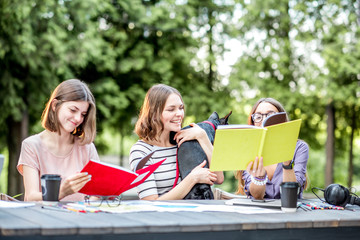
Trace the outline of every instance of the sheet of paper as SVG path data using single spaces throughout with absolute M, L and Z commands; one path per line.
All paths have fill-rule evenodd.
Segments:
M 6 201 L 0 200 L 0 208 L 17 208 L 28 207 L 35 206 L 35 203 L 25 202 Z
M 258 207 L 240 206 L 217 205 L 207 204 L 190 204 L 185 202 L 183 203 L 173 203 L 157 201 L 152 202 L 148 201 L 123 201 L 120 206 L 116 207 L 109 207 L 103 204 L 99 209 L 106 212 L 115 213 L 143 212 L 153 211 L 156 212 L 177 212 L 181 211 L 194 212 L 235 212 L 245 214 L 253 214 L 276 213 L 281 213 L 281 210 L 270 209 L 266 209 Z

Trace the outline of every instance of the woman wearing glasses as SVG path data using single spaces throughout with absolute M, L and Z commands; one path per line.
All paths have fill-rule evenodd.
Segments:
M 267 166 L 263 166 L 263 159 L 258 157 L 248 165 L 246 171 L 237 171 L 235 175 L 239 182 L 237 194 L 245 194 L 256 199 L 262 199 L 266 198 L 273 199 L 280 199 L 280 184 L 283 182 L 298 182 L 300 186 L 300 192 L 299 197 L 301 198 L 303 189 L 306 188 L 306 167 L 309 155 L 309 148 L 306 142 L 299 140 L 297 142 L 293 159 L 285 162 Z M 256 102 L 252 109 L 248 119 L 248 124 L 257 126 L 261 126 L 264 119 L 269 116 L 278 112 L 286 112 L 283 106 L 276 100 L 272 98 L 262 98 Z

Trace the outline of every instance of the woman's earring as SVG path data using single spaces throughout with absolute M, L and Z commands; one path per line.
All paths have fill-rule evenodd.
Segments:
M 82 137 L 83 137 L 84 133 L 80 127 L 76 127 L 78 128 L 75 128 L 71 134 L 75 136 Z
M 78 127 L 77 127 L 73 130 L 72 135 L 76 135 L 76 134 L 78 131 Z

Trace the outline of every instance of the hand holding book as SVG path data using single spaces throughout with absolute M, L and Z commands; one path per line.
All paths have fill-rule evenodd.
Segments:
M 87 165 L 83 168 L 81 172 L 88 172 L 88 174 L 92 175 L 92 179 L 78 192 L 90 195 L 99 195 L 103 196 L 118 195 L 132 188 L 137 186 L 145 181 L 166 159 L 163 160 L 149 166 L 142 168 L 153 153 L 153 152 L 141 159 L 141 166 L 138 167 L 136 172 L 134 172 L 125 168 L 111 164 L 90 160 Z
M 251 125 L 227 125 L 219 126 L 215 135 L 214 146 L 210 170 L 215 171 L 240 170 L 246 170 L 249 163 L 257 157 L 263 157 L 263 162 L 264 166 L 291 160 L 293 158 L 296 144 L 300 130 L 301 120 L 302 119 L 274 124 L 278 121 L 282 122 L 281 117 L 282 113 L 278 113 L 270 116 L 263 122 L 263 127 L 258 127 Z M 270 120 L 275 120 L 270 123 L 276 125 L 267 126 Z M 277 120 L 271 118 L 278 118 Z

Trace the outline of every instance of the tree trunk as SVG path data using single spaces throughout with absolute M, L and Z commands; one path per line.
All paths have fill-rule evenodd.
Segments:
M 349 154 L 349 158 L 348 175 L 348 187 L 350 187 L 352 186 L 353 168 L 353 149 L 354 133 L 356 129 L 356 110 L 354 105 L 352 111 L 351 128 L 351 132 L 349 146 L 350 144 Z
M 326 156 L 325 177 L 325 186 L 327 186 L 332 183 L 334 182 L 333 171 L 334 160 L 335 152 L 335 133 L 334 135 L 335 129 L 335 109 L 332 101 L 327 105 L 326 112 L 328 118 L 327 119 L 327 131 L 326 152 Z
M 214 37 L 213 34 L 213 16 L 213 10 L 212 12 L 209 8 L 208 10 L 208 23 L 210 27 L 210 28 L 207 33 L 208 41 L 209 57 L 208 55 L 209 65 L 209 72 L 208 77 L 207 88 L 210 90 L 212 90 L 213 84 L 215 77 L 215 72 L 213 71 L 213 67 L 215 63 L 216 62 L 213 62 L 215 58 L 213 48 Z
M 12 118 L 8 118 L 7 121 L 8 131 L 7 142 L 9 154 L 8 177 L 8 195 L 13 196 L 24 192 L 23 182 L 21 176 L 17 170 L 17 165 L 20 154 L 22 140 L 28 136 L 28 129 L 29 119 L 28 112 L 24 110 L 23 116 L 21 121 L 16 121 Z M 23 200 L 23 195 L 17 199 Z

